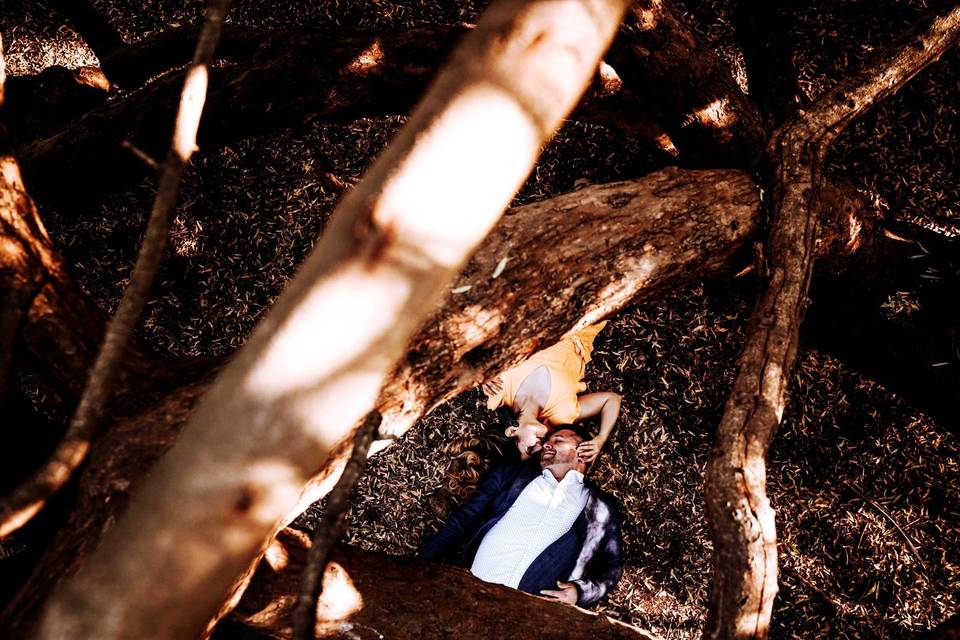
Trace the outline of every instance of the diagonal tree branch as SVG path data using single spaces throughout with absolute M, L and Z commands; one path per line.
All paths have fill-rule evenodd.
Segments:
M 40 509 L 49 497 L 66 483 L 86 456 L 92 438 L 102 419 L 104 409 L 121 368 L 121 364 L 161 260 L 166 241 L 170 217 L 176 203 L 180 183 L 186 163 L 196 147 L 196 135 L 206 91 L 207 72 L 230 0 L 211 0 L 191 68 L 187 75 L 173 132 L 173 138 L 160 176 L 158 192 L 151 213 L 144 239 L 128 286 L 113 317 L 72 421 L 63 439 L 47 463 L 26 483 L 20 486 L 0 503 L 0 537 L 4 537 L 30 520 Z
M 705 638 L 766 638 L 777 585 L 777 561 L 774 513 L 766 494 L 765 455 L 782 417 L 812 271 L 823 182 L 822 163 L 831 143 L 848 124 L 873 105 L 887 97 L 960 40 L 960 6 L 954 5 L 949 11 L 932 16 L 921 29 L 880 52 L 873 62 L 844 81 L 805 111 L 800 111 L 776 132 L 767 150 L 773 167 L 770 233 L 766 245 L 768 282 L 752 314 L 735 384 L 727 401 L 707 470 L 705 487 L 708 519 L 714 546 L 714 579 Z
M 355 435 L 350 457 L 336 486 L 330 494 L 322 517 L 316 528 L 306 559 L 300 587 L 292 614 L 293 640 L 309 640 L 313 638 L 317 615 L 317 602 L 322 590 L 322 579 L 326 569 L 331 550 L 344 533 L 346 513 L 350 498 L 365 467 L 370 446 L 377 437 L 382 415 L 374 410 L 367 416 Z
M 101 66 L 111 81 L 129 89 L 138 88 L 151 78 L 190 62 L 200 31 L 199 27 L 191 25 L 169 29 L 114 50 L 108 56 L 100 58 Z M 223 27 L 215 54 L 217 59 L 235 61 L 246 60 L 260 48 L 273 46 L 271 43 L 284 40 L 290 32 L 265 30 L 227 22 Z M 339 36 L 335 31 L 326 35 L 333 40 Z

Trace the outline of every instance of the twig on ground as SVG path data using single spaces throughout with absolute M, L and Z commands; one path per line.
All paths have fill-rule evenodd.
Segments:
M 293 613 L 293 640 L 308 640 L 314 637 L 317 601 L 322 589 L 322 580 L 331 549 L 344 533 L 346 510 L 348 503 L 366 464 L 368 451 L 378 432 L 382 417 L 376 409 L 369 413 L 355 434 L 351 456 L 337 484 L 331 492 L 322 517 L 316 528 L 304 567 L 301 586 Z
M 131 151 L 132 154 L 140 160 L 152 170 L 159 173 L 161 169 L 161 164 L 159 163 L 152 157 L 149 154 L 138 147 L 128 139 L 129 140 L 124 140 L 121 146 Z
M 899 524 L 894 517 L 879 504 L 861 491 L 855 486 L 847 481 L 843 483 L 848 487 L 862 499 L 872 506 L 888 520 L 896 529 L 904 539 L 921 568 L 923 574 L 929 581 L 929 574 L 926 566 L 918 550 L 913 541 Z

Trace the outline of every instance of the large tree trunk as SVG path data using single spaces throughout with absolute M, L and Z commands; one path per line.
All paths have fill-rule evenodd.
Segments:
M 295 506 L 300 489 L 373 404 L 388 372 L 469 255 L 490 230 L 533 166 L 540 150 L 585 89 L 620 20 L 626 2 L 572 0 L 548 3 L 500 0 L 489 7 L 475 30 L 464 40 L 393 143 L 369 169 L 363 181 L 341 202 L 311 256 L 252 336 L 206 394 L 176 443 L 153 471 L 115 527 L 79 571 L 50 602 L 41 621 L 39 637 L 177 638 L 197 636 L 217 611 L 232 582 L 250 564 L 281 518 Z
M 746 261 L 741 255 L 756 233 L 760 207 L 759 190 L 748 173 L 731 170 L 693 171 L 666 169 L 639 180 L 596 186 L 508 211 L 462 272 L 468 291 L 448 294 L 440 308 L 413 340 L 407 354 L 381 392 L 377 405 L 385 414 L 383 429 L 402 434 L 426 411 L 557 339 L 566 331 L 618 310 L 628 303 L 655 299 L 697 281 L 737 271 Z M 126 504 L 132 488 L 175 437 L 203 386 L 190 386 L 156 405 L 117 421 L 94 446 L 87 470 L 81 477 L 78 500 L 71 519 L 19 595 L 4 612 L 7 631 L 27 626 L 57 581 L 72 573 Z M 834 239 L 823 244 L 832 251 L 856 248 L 843 237 L 849 227 L 849 211 L 841 208 L 823 227 Z M 337 454 L 305 495 L 301 505 L 319 497 L 338 475 Z M 507 257 L 506 267 L 497 279 L 491 277 L 502 257 Z
M 478 580 L 465 570 L 411 558 L 394 557 L 341 544 L 335 549 L 325 573 L 315 629 L 317 638 L 351 637 L 408 640 L 452 638 L 537 638 L 655 639 L 653 635 L 613 619 Z M 289 639 L 292 605 L 310 543 L 304 534 L 289 529 L 273 542 L 259 566 L 250 590 L 233 614 L 219 625 L 213 639 L 255 638 Z

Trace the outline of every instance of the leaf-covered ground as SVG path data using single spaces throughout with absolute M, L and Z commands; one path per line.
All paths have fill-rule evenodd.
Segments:
M 772 637 L 901 638 L 957 612 L 960 601 L 960 444 L 956 436 L 829 355 L 802 347 L 786 419 L 770 453 L 768 489 L 777 512 L 782 574 Z M 757 283 L 748 280 L 692 287 L 655 304 L 621 311 L 600 337 L 588 378 L 589 388 L 617 390 L 625 399 L 621 422 L 592 474 L 624 503 L 628 573 L 602 609 L 669 638 L 697 638 L 705 612 L 711 551 L 702 515 L 702 474 L 729 385 Z M 188 172 L 166 259 L 141 334 L 161 354 L 227 354 L 238 346 L 308 252 L 339 195 L 325 189 L 317 173 L 321 151 L 332 159 L 340 178 L 354 181 L 403 120 L 398 117 L 361 120 L 347 125 L 311 125 L 295 131 L 240 142 L 216 153 L 200 153 Z M 831 157 L 831 168 L 881 199 L 890 217 L 954 235 L 960 228 L 960 178 L 957 167 L 960 52 L 953 52 L 846 132 Z M 450 460 L 443 445 L 495 422 L 475 390 L 435 410 L 398 444 L 373 460 L 351 510 L 349 540 L 368 548 L 409 555 L 440 523 L 427 504 Z M 795 26 L 786 34 L 796 45 L 802 87 L 812 98 L 901 31 L 929 4 L 910 0 L 796 0 L 787 4 Z M 85 210 L 43 211 L 50 230 L 84 287 L 107 307 L 114 307 L 122 292 L 155 186 L 149 179 L 132 191 Z M 647 151 L 598 127 L 570 123 L 548 148 L 517 201 L 529 201 L 569 190 L 580 180 L 599 182 L 638 175 L 651 167 Z M 389 27 L 474 21 L 480 2 L 290 2 L 238 2 L 231 19 L 267 27 L 334 22 L 345 27 Z M 8 74 L 34 73 L 51 64 L 74 66 L 96 62 L 77 36 L 46 4 L 6 1 L 1 19 Z M 200 2 L 96 2 L 129 41 L 199 18 Z M 734 65 L 743 64 L 728 14 L 734 0 L 683 2 L 690 22 Z M 916 299 L 906 290 L 890 306 L 908 315 Z

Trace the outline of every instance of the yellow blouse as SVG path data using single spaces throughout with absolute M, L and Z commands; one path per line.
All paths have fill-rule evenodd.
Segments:
M 524 361 L 500 375 L 503 387 L 502 392 L 489 398 L 487 406 L 492 410 L 504 405 L 514 407 L 517 390 L 528 375 L 540 366 L 546 366 L 550 372 L 551 382 L 549 397 L 537 418 L 543 423 L 553 425 L 573 423 L 580 415 L 578 394 L 586 390 L 586 386 L 582 381 L 585 374 L 585 365 L 590 361 L 595 337 L 606 324 L 605 321 L 584 328 L 565 337 L 558 343 L 534 354 Z

